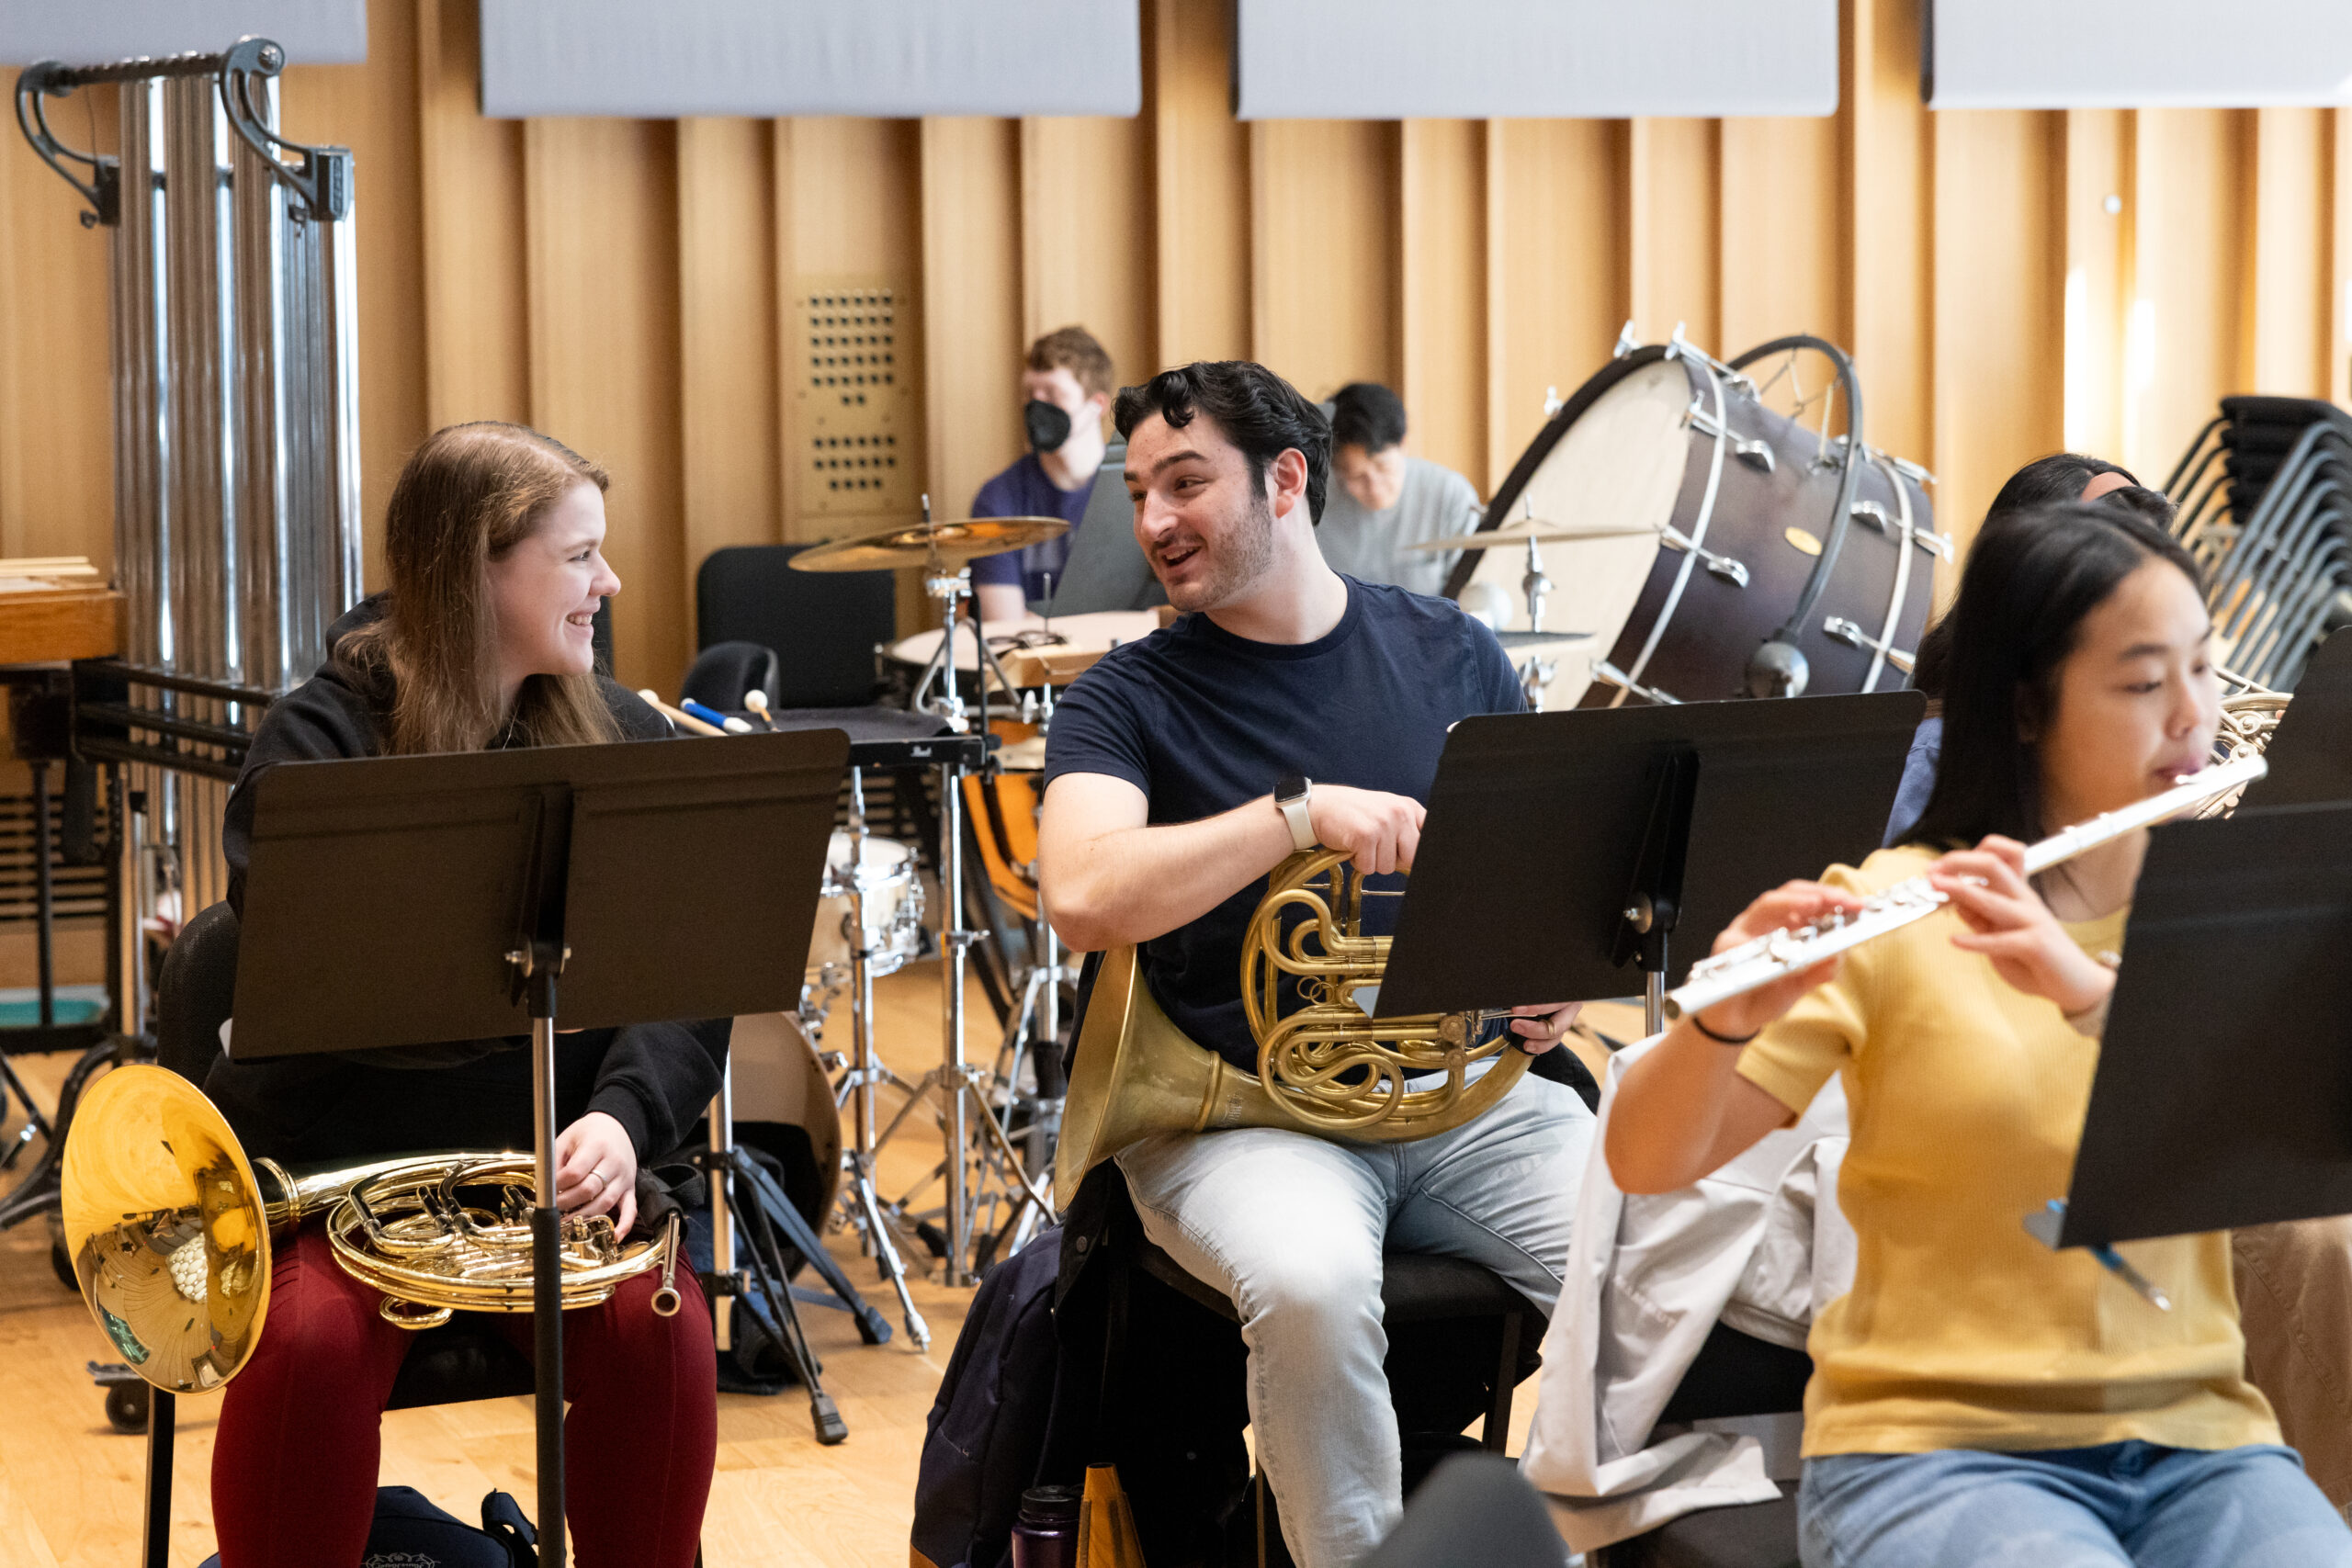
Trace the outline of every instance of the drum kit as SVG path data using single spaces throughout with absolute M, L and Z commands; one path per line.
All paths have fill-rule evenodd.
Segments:
M 1933 525 L 1926 470 L 1863 444 L 1860 383 L 1843 352 L 1817 338 L 1780 338 L 1725 363 L 1687 343 L 1679 325 L 1668 344 L 1639 345 L 1628 329 L 1612 360 L 1549 415 L 1473 531 L 1408 547 L 1458 554 L 1446 592 L 1498 635 L 1534 709 L 1890 689 L 1902 684 L 1929 610 L 1933 564 L 1953 553 Z M 849 1122 L 832 1127 L 837 1224 L 854 1226 L 893 1284 L 917 1345 L 929 1337 L 907 1287 L 902 1253 L 916 1235 L 943 1254 L 948 1283 L 960 1283 L 1053 1219 L 1046 1186 L 1061 1111 L 1058 1052 L 1064 988 L 1075 976 L 1055 939 L 1034 868 L 1037 780 L 1057 692 L 1120 643 L 1150 635 L 1168 612 L 1114 612 L 982 625 L 967 615 L 970 561 L 1057 537 L 1069 525 L 1046 517 L 932 520 L 926 497 L 922 522 L 814 546 L 792 558 L 806 571 L 919 569 L 941 626 L 876 649 L 878 671 L 899 720 L 922 715 L 940 739 L 919 759 L 939 767 L 938 942 L 944 975 L 943 1064 L 911 1083 L 881 1063 L 874 1044 L 873 983 L 914 961 L 924 943 L 925 889 L 910 846 L 866 831 L 865 771 L 909 761 L 885 750 L 925 742 L 853 740 L 847 828 L 833 838 L 799 1016 L 740 1039 L 745 1076 L 798 1084 L 797 1104 L 821 1121 L 824 1099 Z M 968 1063 L 964 1053 L 964 968 L 979 931 L 965 929 L 966 815 L 971 813 L 987 885 L 1032 931 L 994 1065 Z M 875 1155 L 924 1105 L 935 1107 L 946 1148 L 921 1187 L 893 1201 L 876 1187 Z M 852 1046 L 840 1055 L 817 1050 L 829 1010 L 850 997 Z M 912 1202 L 936 1180 L 945 1188 L 943 1205 L 918 1213 Z M 1809 355 L 1829 367 L 1808 393 L 1799 371 Z M 887 1088 L 901 1100 L 886 1127 L 876 1096 Z M 746 1107 L 776 1098 L 747 1088 Z M 759 1061 L 781 1050 L 788 1067 Z
M 967 615 L 969 561 L 1056 537 L 1069 527 L 1058 518 L 929 519 L 923 522 L 816 546 L 794 557 L 795 568 L 822 572 L 918 568 L 943 616 L 941 627 L 876 649 L 878 672 L 894 700 L 890 738 L 867 737 L 855 709 L 842 717 L 853 739 L 845 828 L 832 836 L 797 1014 L 739 1021 L 737 1049 L 713 1138 L 730 1142 L 734 1119 L 831 1122 L 830 1204 L 837 1225 L 854 1228 L 897 1293 L 910 1339 L 922 1348 L 930 1335 L 908 1287 L 908 1251 L 920 1242 L 942 1256 L 947 1283 L 960 1283 L 1053 1220 L 1045 1181 L 1060 1112 L 1058 1037 L 1064 987 L 1073 981 L 1035 892 L 1033 856 L 983 855 L 984 870 L 1035 920 L 1028 949 L 1036 960 L 1012 977 L 1020 991 L 992 1065 L 965 1059 L 965 955 L 981 933 L 965 929 L 966 813 L 1033 815 L 1043 743 L 1057 693 L 1119 642 L 1148 635 L 1160 624 L 1153 613 L 1113 613 L 977 626 Z M 874 984 L 913 962 L 924 950 L 926 890 L 914 846 L 868 831 L 867 773 L 915 762 L 939 766 L 938 946 L 943 961 L 943 1063 L 911 1082 L 881 1061 L 875 1042 Z M 880 1190 L 876 1156 L 925 1108 L 938 1116 L 945 1152 L 914 1190 L 893 1200 Z M 842 1053 L 819 1048 L 831 1010 L 846 995 L 850 1040 Z M 746 701 L 747 728 L 774 722 L 763 705 Z M 915 1201 L 936 1182 L 945 1190 L 937 1207 L 918 1210 Z M 1001 746 L 1001 720 L 1036 732 Z M 718 1273 L 728 1273 L 726 1224 L 720 1224 Z M 811 1075 L 827 1085 L 821 1105 L 806 1089 Z M 714 1183 L 714 1201 L 724 1214 L 724 1183 Z

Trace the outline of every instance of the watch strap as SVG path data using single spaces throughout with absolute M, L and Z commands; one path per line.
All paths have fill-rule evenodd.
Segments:
M 1295 850 L 1302 852 L 1317 847 L 1317 838 L 1312 826 L 1309 807 L 1312 789 L 1311 780 L 1295 773 L 1285 773 L 1276 784 L 1275 803 L 1290 829 Z

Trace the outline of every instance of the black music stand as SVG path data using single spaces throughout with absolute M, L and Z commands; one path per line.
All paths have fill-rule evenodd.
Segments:
M 587 1028 L 781 1010 L 797 1007 L 848 740 L 838 729 L 707 740 L 283 763 L 258 778 L 230 1055 L 239 1060 L 531 1033 L 537 1171 L 533 1227 L 540 1561 L 557 1568 L 565 1561 L 562 1358 L 553 1160 L 559 978 L 566 1027 Z
M 2139 881 L 2068 1198 L 2061 1208 L 2026 1218 L 2029 1229 L 2052 1246 L 2102 1247 L 2113 1243 L 2352 1212 L 2352 1054 L 2344 1049 L 2352 983 L 2352 801 L 2243 810 L 2233 818 L 2157 827 Z
M 1629 993 L 1625 964 L 1637 960 L 1645 973 L 1649 1032 L 1657 1032 L 1669 973 L 1689 961 L 1668 959 L 1668 938 L 1679 928 L 1706 942 L 1760 893 L 1792 877 L 1813 877 L 1832 863 L 1859 863 L 1880 841 L 1925 698 L 1907 691 L 1871 694 L 1723 702 L 1472 717 L 1455 727 L 1442 759 L 1376 1006 L 1384 1017 L 1606 998 Z
M 2241 800 L 2244 807 L 2268 807 L 2352 799 L 2352 637 L 2333 636 L 2312 656 L 2264 752 L 2269 773 L 2247 787 Z
M 2352 637 L 2334 637 L 2312 658 L 2264 753 L 2271 771 L 2248 787 L 2233 818 L 2156 828 L 2138 886 L 2069 1198 L 2027 1221 L 2036 1236 L 2055 1247 L 2086 1246 L 2352 1212 L 2352 1060 L 2342 1051 L 2352 971 L 2341 959 L 2352 920 Z

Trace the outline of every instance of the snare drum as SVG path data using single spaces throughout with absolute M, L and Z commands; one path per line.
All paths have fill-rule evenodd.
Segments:
M 916 956 L 920 947 L 924 897 L 909 845 L 870 835 L 865 840 L 862 878 L 870 971 L 876 977 L 892 974 Z M 806 984 L 821 991 L 833 991 L 849 982 L 855 935 L 850 870 L 853 836 L 838 830 L 832 834 L 807 964 Z
M 1678 341 L 1626 351 L 1577 390 L 1547 423 L 1492 499 L 1488 526 L 1523 516 L 1572 525 L 1628 525 L 1627 536 L 1542 544 L 1541 568 L 1550 581 L 1544 630 L 1591 635 L 1540 652 L 1555 668 L 1542 704 L 1546 708 L 1722 699 L 1744 694 L 1747 660 L 1795 610 L 1830 529 L 1849 447 L 1765 406 L 1747 377 Z M 1925 470 L 1868 447 L 1833 572 L 1797 636 L 1814 694 L 1901 688 L 1929 611 L 1934 564 L 1952 558 L 1950 542 L 1934 528 Z M 1466 553 L 1449 578 L 1448 594 L 1500 619 L 1498 629 L 1527 630 L 1527 550 L 1522 547 Z

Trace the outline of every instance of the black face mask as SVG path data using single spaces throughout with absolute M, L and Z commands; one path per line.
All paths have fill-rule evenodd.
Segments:
M 1069 438 L 1073 426 L 1070 415 L 1057 404 L 1042 400 L 1031 400 L 1023 407 L 1023 422 L 1027 436 L 1034 450 L 1040 454 L 1058 450 Z

